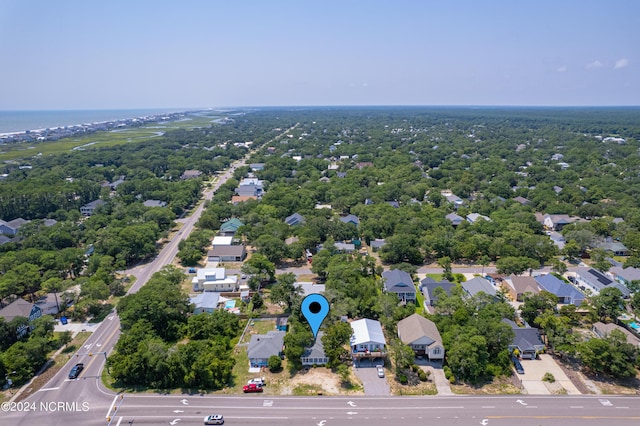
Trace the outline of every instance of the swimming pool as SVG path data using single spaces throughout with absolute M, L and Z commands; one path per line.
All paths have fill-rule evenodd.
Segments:
M 235 307 L 236 301 L 234 300 L 230 300 L 225 303 L 225 309 L 231 309 Z
M 637 330 L 639 330 L 640 328 L 640 324 L 639 324 L 635 322 L 631 322 L 630 324 L 629 322 L 629 325 L 632 329 Z

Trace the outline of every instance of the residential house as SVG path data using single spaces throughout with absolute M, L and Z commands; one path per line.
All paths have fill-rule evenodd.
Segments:
M 215 236 L 212 241 L 212 245 L 213 247 L 220 246 L 228 246 L 232 245 L 233 241 L 233 236 Z
M 184 180 L 198 178 L 202 173 L 201 171 L 197 170 L 185 170 L 179 179 Z
M 234 235 L 240 227 L 244 226 L 243 222 L 236 218 L 233 218 L 221 224 L 219 234 L 228 236 L 230 235 Z
M 26 301 L 23 299 L 19 298 L 14 301 L 0 310 L 0 317 L 4 317 L 5 322 L 9 322 L 18 317 L 22 317 L 28 319 L 28 324 L 20 325 L 16 331 L 17 337 L 20 338 L 26 335 L 30 330 L 30 324 L 36 319 L 42 316 L 42 309 L 37 305 Z
M 193 288 L 194 291 L 208 291 L 225 292 L 238 291 L 238 277 L 234 275 L 228 276 L 226 274 L 225 268 L 198 268 L 196 275 L 192 280 Z
M 445 216 L 445 218 L 449 220 L 454 227 L 456 227 L 466 220 L 462 217 L 454 213 L 450 213 Z
M 254 368 L 261 367 L 266 367 L 268 364 L 268 359 L 272 356 L 277 356 L 282 357 L 283 353 L 284 337 L 286 333 L 283 331 L 270 331 L 266 334 L 252 336 L 247 350 L 250 366 Z
M 603 338 L 607 337 L 613 330 L 617 330 L 621 332 L 625 335 L 627 342 L 637 348 L 640 348 L 640 339 L 635 335 L 625 328 L 618 325 L 611 323 L 607 323 L 597 322 L 592 325 L 592 330 L 598 337 Z
M 296 212 L 289 216 L 285 218 L 285 223 L 290 226 L 302 225 L 305 224 L 306 220 L 302 215 Z
M 325 353 L 322 341 L 323 331 L 319 331 L 311 347 L 306 347 L 302 356 L 301 357 L 302 365 L 305 366 L 324 365 L 328 362 L 328 358 Z
M 352 224 L 356 226 L 358 226 L 360 222 L 359 218 L 356 216 L 352 214 L 350 214 L 348 215 L 339 219 L 339 220 L 344 223 L 348 224 Z
M 360 162 L 356 164 L 355 167 L 361 170 L 362 168 L 367 167 L 373 167 L 373 163 L 371 162 Z
M 324 293 L 326 288 L 325 284 L 318 284 L 313 282 L 309 282 L 297 281 L 294 286 L 301 288 L 303 292 L 303 296 L 311 294 L 319 294 Z
M 212 249 L 208 250 L 207 257 L 208 262 L 242 262 L 246 258 L 247 254 L 245 246 L 241 244 L 236 245 L 223 245 L 213 246 Z
M 474 277 L 474 278 L 461 284 L 463 289 L 469 296 L 473 296 L 479 293 L 479 292 L 483 292 L 491 296 L 496 296 L 497 293 L 495 288 L 487 279 L 480 277 Z
M 67 307 L 67 301 L 63 294 L 64 293 L 48 293 L 44 296 L 40 297 L 36 302 L 36 304 L 41 310 L 43 315 L 56 315 Z
M 611 276 L 614 280 L 621 284 L 626 286 L 633 281 L 640 281 L 640 269 L 631 267 L 627 268 L 623 268 L 622 266 L 613 266 L 607 273 L 607 275 Z
M 462 206 L 464 205 L 464 200 L 463 200 L 459 197 L 451 192 L 452 191 L 445 190 L 441 191 L 441 195 L 445 197 L 445 198 L 449 203 L 453 204 L 455 209 L 457 209 Z
M 595 246 L 613 254 L 615 256 L 629 256 L 629 251 L 627 247 L 623 243 L 616 241 L 611 238 L 604 239 L 606 240 L 596 242 Z
M 386 201 L 386 205 L 387 204 L 394 208 L 399 208 L 400 206 L 398 201 L 394 200 L 390 201 Z
M 368 358 L 386 357 L 386 342 L 380 322 L 372 319 L 360 319 L 350 323 L 352 330 L 352 335 L 350 339 L 350 343 L 352 355 L 355 359 Z
M 569 224 L 579 221 L 579 218 L 569 216 L 565 214 L 545 214 L 543 217 L 543 225 L 548 229 L 556 231 L 561 231 L 563 227 Z
M 250 167 L 252 171 L 260 171 L 264 169 L 265 165 L 264 163 L 252 163 L 248 165 Z
M 514 197 L 513 200 L 521 204 L 522 205 L 527 205 L 531 202 L 529 200 L 521 196 L 516 196 L 518 197 Z
M 288 328 L 288 316 L 280 316 L 276 317 L 275 326 L 276 324 L 276 330 L 280 331 L 284 331 L 286 332 Z
M 410 303 L 414 303 L 416 299 L 416 289 L 409 273 L 398 269 L 392 269 L 394 270 L 383 271 L 382 276 L 384 283 L 384 291 L 387 293 L 395 293 L 401 302 Z
M 351 243 L 337 242 L 334 243 L 335 248 L 338 253 L 353 253 L 355 250 L 355 244 Z
M 545 346 L 540 337 L 538 329 L 530 327 L 521 327 L 511 320 L 506 319 L 501 320 L 510 326 L 514 333 L 514 337 L 511 343 L 508 347 L 509 351 L 513 353 L 516 349 L 520 357 L 527 359 L 536 359 L 539 353 L 544 352 Z
M 413 314 L 408 317 L 398 322 L 397 327 L 400 340 L 411 347 L 417 356 L 422 356 L 426 355 L 429 360 L 434 360 L 443 361 L 445 351 L 440 334 L 434 322 L 418 314 Z
M 163 201 L 159 200 L 150 199 L 143 202 L 143 205 L 146 207 L 166 207 L 167 203 Z
M 488 217 L 477 213 L 471 213 L 466 216 L 466 220 L 470 223 L 473 224 L 477 222 L 481 219 L 489 222 L 492 220 Z
M 217 309 L 219 304 L 224 300 L 220 299 L 228 300 L 220 297 L 220 293 L 216 292 L 204 292 L 202 293 L 190 298 L 190 303 L 194 305 L 194 314 L 207 313 L 213 313 L 213 311 Z
M 452 283 L 446 280 L 436 281 L 429 277 L 427 277 L 420 281 L 420 286 L 422 293 L 424 297 L 424 308 L 428 310 L 430 306 L 431 307 L 435 306 L 438 299 L 436 289 L 441 288 L 447 295 L 451 295 L 451 289 L 457 285 L 454 283 Z
M 94 213 L 97 208 L 105 204 L 105 201 L 104 201 L 100 199 L 92 201 L 86 204 L 80 208 L 80 211 L 83 216 L 90 216 Z
M 546 233 L 552 241 L 555 246 L 560 250 L 564 249 L 564 248 L 566 244 L 566 240 L 564 236 L 558 232 L 554 231 L 546 231 Z
M 579 307 L 584 301 L 586 296 L 575 287 L 559 279 L 551 274 L 536 276 L 535 279 L 539 286 L 544 290 L 555 295 L 558 299 L 558 304 L 572 304 Z
M 262 194 L 262 187 L 258 186 L 254 184 L 247 184 L 238 186 L 235 190 L 236 195 L 243 197 L 252 197 L 249 199 L 257 199 L 261 198 Z
M 0 220 L 0 234 L 8 236 L 15 236 L 20 228 L 25 224 L 31 222 L 22 218 L 17 218 L 9 221 Z
M 369 245 L 373 251 L 374 252 L 378 252 L 386 243 L 385 239 L 375 239 L 370 241 Z
M 512 299 L 519 302 L 523 302 L 525 295 L 529 294 L 530 295 L 536 294 L 540 292 L 540 287 L 534 277 L 528 276 L 523 276 L 511 275 L 503 281 L 503 287 L 508 292 Z
M 598 295 L 602 289 L 609 287 L 614 287 L 620 290 L 624 298 L 628 298 L 630 296 L 630 292 L 627 287 L 611 279 L 601 272 L 592 268 L 580 267 L 576 271 L 576 284 L 582 288 L 586 289 Z

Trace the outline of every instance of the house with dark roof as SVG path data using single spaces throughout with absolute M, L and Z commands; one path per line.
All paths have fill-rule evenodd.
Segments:
M 521 357 L 527 359 L 536 359 L 539 353 L 544 352 L 545 346 L 540 337 L 538 329 L 530 327 L 521 327 L 511 320 L 507 319 L 501 320 L 510 326 L 514 333 L 514 337 L 512 341 L 508 346 L 509 351 L 512 353 L 516 350 Z
M 282 357 L 283 353 L 285 331 L 270 331 L 266 334 L 256 335 L 252 336 L 247 350 L 250 366 L 255 368 L 258 367 L 267 367 L 269 357 L 274 356 Z
M 22 317 L 28 319 L 28 324 L 20 325 L 16 331 L 16 335 L 20 338 L 27 334 L 30 330 L 30 325 L 33 321 L 42 316 L 42 309 L 37 305 L 26 301 L 23 299 L 19 298 L 14 301 L 0 310 L 0 317 L 4 317 L 5 322 L 9 322 L 18 317 Z
M 543 218 L 543 223 L 546 228 L 556 231 L 561 231 L 563 227 L 569 224 L 574 223 L 580 221 L 578 217 L 571 217 L 565 214 L 545 214 Z
M 472 280 L 466 281 L 462 283 L 462 287 L 469 296 L 473 296 L 479 293 L 479 292 L 483 292 L 491 296 L 496 296 L 497 293 L 495 288 L 489 281 L 484 278 L 480 277 L 474 277 Z
M 399 208 L 400 206 L 398 201 L 394 200 L 390 201 L 386 201 L 386 205 L 387 204 L 394 208 Z
M 319 331 L 316 338 L 314 340 L 313 345 L 304 349 L 304 353 L 301 357 L 302 365 L 305 366 L 324 365 L 328 362 L 328 358 L 325 353 L 322 341 L 322 337 L 324 336 L 324 331 Z
M 9 236 L 15 236 L 20 228 L 31 221 L 21 218 L 17 218 L 9 221 L 0 220 L 0 233 Z
M 611 276 L 614 280 L 621 284 L 626 286 L 633 281 L 640 281 L 640 269 L 631 267 L 625 268 L 616 265 L 611 268 L 607 273 L 607 275 Z
M 340 217 L 339 220 L 344 223 L 348 224 L 350 223 L 356 226 L 358 226 L 360 222 L 359 218 L 356 216 L 352 214 L 350 214 L 344 217 Z
M 97 208 L 105 204 L 105 201 L 104 201 L 100 199 L 89 202 L 80 208 L 80 211 L 83 216 L 90 216 L 94 213 Z
M 596 269 L 584 267 L 579 267 L 576 271 L 576 282 L 578 286 L 583 287 L 596 294 L 599 294 L 602 289 L 610 287 L 618 288 L 621 292 L 624 298 L 628 298 L 630 296 L 630 292 L 626 286 L 615 281 Z
M 575 287 L 559 279 L 551 274 L 547 274 L 534 277 L 539 286 L 544 290 L 555 295 L 558 299 L 558 304 L 572 304 L 579 307 L 583 302 L 586 296 Z
M 427 356 L 429 360 L 434 360 L 443 361 L 445 351 L 440 334 L 434 322 L 418 314 L 413 314 L 408 317 L 398 322 L 397 327 L 399 337 L 401 341 L 411 347 L 417 356 Z
M 459 225 L 466 220 L 462 217 L 454 213 L 450 213 L 445 216 L 446 219 L 449 220 L 454 227 Z
M 536 280 L 530 276 L 523 276 L 511 275 L 503 281 L 503 286 L 511 296 L 513 300 L 521 302 L 523 301 L 526 294 L 534 295 L 540 292 L 540 288 Z
M 622 243 L 611 238 L 604 239 L 606 240 L 596 242 L 595 246 L 613 254 L 615 256 L 629 256 L 629 251 L 627 247 Z
M 435 305 L 438 299 L 436 292 L 437 287 L 444 290 L 447 295 L 451 295 L 451 289 L 457 285 L 454 283 L 452 283 L 446 280 L 436 281 L 430 277 L 427 277 L 420 281 L 420 288 L 424 297 L 424 308 L 427 309 Z
M 296 212 L 289 216 L 284 219 L 285 223 L 290 226 L 303 225 L 306 221 L 306 219 L 300 214 Z
M 375 239 L 370 241 L 369 245 L 374 252 L 376 252 L 380 250 L 386 243 L 385 239 Z
M 208 262 L 243 262 L 247 255 L 245 246 L 241 244 L 237 245 L 217 245 L 213 246 L 211 250 L 208 250 L 207 256 Z
M 414 303 L 416 299 L 416 289 L 409 273 L 398 269 L 397 269 L 382 272 L 382 276 L 384 283 L 384 291 L 387 293 L 394 293 L 397 295 L 401 302 Z

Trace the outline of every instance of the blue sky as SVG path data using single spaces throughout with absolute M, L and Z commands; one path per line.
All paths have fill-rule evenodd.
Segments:
M 507 0 L 389 0 L 318 0 L 170 1 L 125 0 L 0 0 L 0 110 L 33 109 L 79 109 L 318 105 L 640 105 L 640 0 L 541 0 L 531 1 Z

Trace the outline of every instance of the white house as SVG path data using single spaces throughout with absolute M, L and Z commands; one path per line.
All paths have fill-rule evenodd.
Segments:
M 193 289 L 195 291 L 212 291 L 223 292 L 238 291 L 238 278 L 236 275 L 226 276 L 225 268 L 198 268 L 196 276 L 192 279 Z
M 368 319 L 360 319 L 350 323 L 352 330 L 352 335 L 350 339 L 350 344 L 353 354 L 364 353 L 381 352 L 385 350 L 386 345 L 386 341 L 379 321 Z

